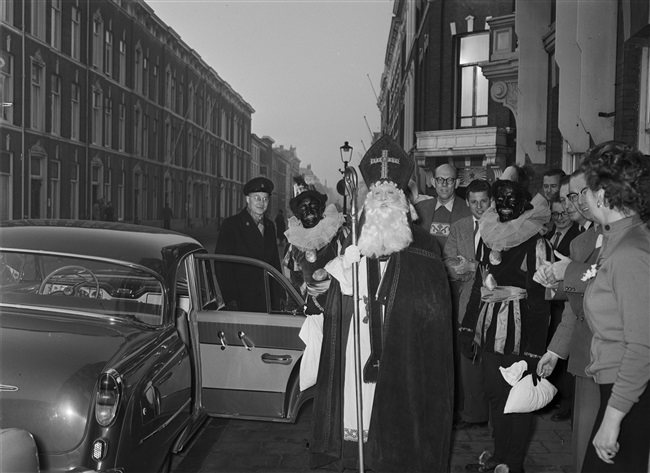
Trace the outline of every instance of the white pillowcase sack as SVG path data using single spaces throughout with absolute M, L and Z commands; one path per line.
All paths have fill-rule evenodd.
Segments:
M 300 331 L 299 336 L 306 346 L 301 360 L 300 373 L 300 389 L 303 391 L 316 384 L 321 350 L 323 334 L 323 326 L 324 318 L 323 314 L 314 314 L 306 318 Z
M 504 409 L 504 413 L 526 413 L 535 411 L 548 405 L 557 393 L 557 388 L 545 379 L 538 379 L 536 387 L 533 382 L 533 378 L 531 374 L 521 377 L 528 367 L 526 361 L 522 360 L 515 363 L 508 368 L 500 368 L 502 375 L 507 382 L 512 386 Z

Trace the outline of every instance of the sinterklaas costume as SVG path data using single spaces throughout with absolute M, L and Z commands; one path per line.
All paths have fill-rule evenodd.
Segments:
M 430 234 L 411 223 L 413 242 L 403 250 L 379 259 L 362 256 L 359 269 L 359 294 L 363 299 L 360 305 L 360 332 L 363 373 L 362 394 L 364 453 L 365 466 L 377 472 L 440 472 L 448 469 L 453 408 L 453 368 L 451 302 L 448 284 L 438 245 Z M 338 470 L 358 468 L 358 450 L 351 322 L 354 308 L 343 259 L 338 257 L 328 267 L 334 277 L 326 304 L 323 345 L 314 404 L 310 467 L 315 468 L 326 466 Z M 413 171 L 413 160 L 390 138 L 385 136 L 372 146 L 360 164 L 360 169 L 369 188 L 378 180 L 391 180 L 404 190 Z

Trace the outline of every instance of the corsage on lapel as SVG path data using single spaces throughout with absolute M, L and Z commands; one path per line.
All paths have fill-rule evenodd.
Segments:
M 597 264 L 593 264 L 583 275 L 581 279 L 581 281 L 585 282 L 595 277 L 598 271 L 598 267 Z

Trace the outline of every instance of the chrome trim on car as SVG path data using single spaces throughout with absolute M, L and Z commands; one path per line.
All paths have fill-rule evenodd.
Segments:
M 0 301 L 0 306 L 10 308 L 17 309 L 38 311 L 50 313 L 58 313 L 65 312 L 66 315 L 74 315 L 113 321 L 122 321 L 126 320 L 133 323 L 148 327 L 153 326 L 131 318 L 126 316 L 122 317 L 110 316 L 104 314 L 93 312 L 80 311 L 65 307 L 63 311 L 60 307 L 55 308 L 42 306 L 7 303 Z
M 168 421 L 163 424 L 158 428 L 140 440 L 140 444 L 142 444 L 148 439 L 164 429 L 187 407 L 188 407 L 192 399 L 188 399 L 174 415 L 170 417 Z

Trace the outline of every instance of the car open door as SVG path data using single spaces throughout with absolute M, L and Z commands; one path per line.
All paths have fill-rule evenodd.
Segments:
M 257 260 L 227 255 L 197 254 L 195 260 L 196 280 L 201 301 L 196 314 L 199 335 L 202 388 L 201 393 L 202 403 L 209 415 L 281 421 L 292 421 L 301 395 L 298 387 L 299 367 L 304 345 L 298 334 L 306 317 L 302 314 L 303 300 L 287 279 L 272 266 Z M 220 287 L 233 281 L 233 272 L 245 272 L 251 296 L 261 297 L 261 300 L 243 302 L 244 310 L 221 295 Z

